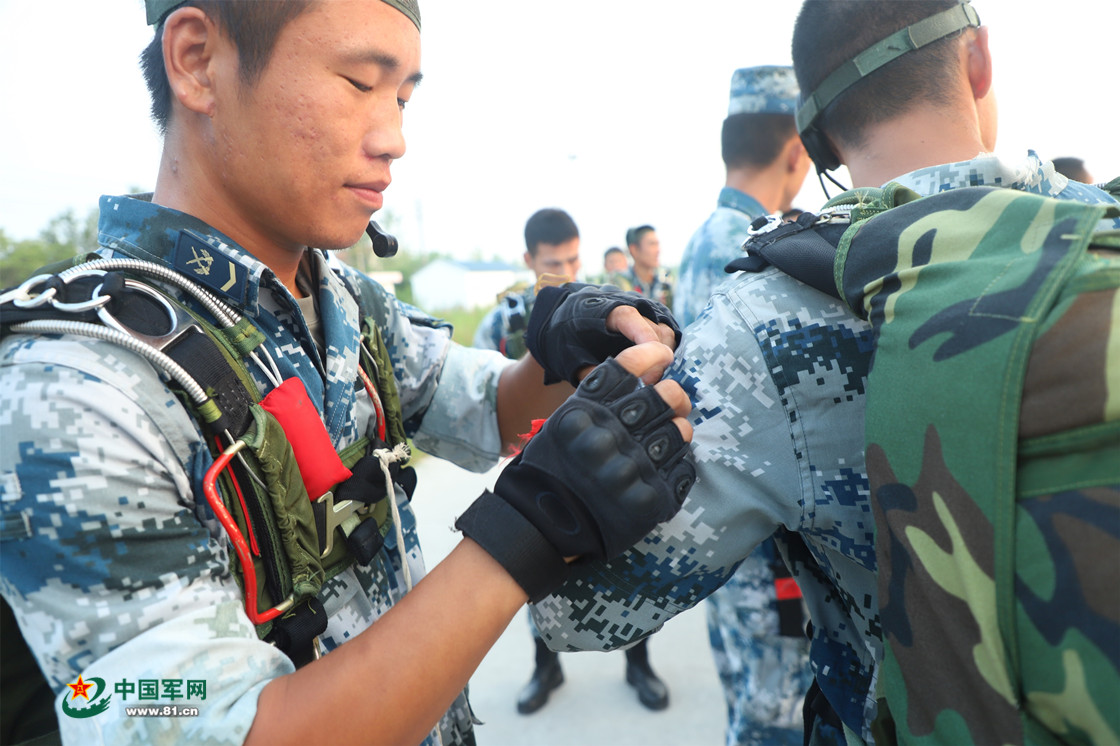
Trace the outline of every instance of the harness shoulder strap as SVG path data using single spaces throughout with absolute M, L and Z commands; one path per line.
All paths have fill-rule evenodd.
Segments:
M 834 279 L 834 262 L 840 237 L 847 225 L 835 225 L 829 222 L 818 225 L 819 216 L 809 213 L 802 213 L 794 222 L 781 222 L 767 215 L 752 222 L 752 229 L 770 229 L 752 236 L 744 245 L 747 254 L 728 263 L 724 270 L 730 273 L 739 271 L 760 272 L 770 265 L 807 285 L 836 298 L 840 298 Z

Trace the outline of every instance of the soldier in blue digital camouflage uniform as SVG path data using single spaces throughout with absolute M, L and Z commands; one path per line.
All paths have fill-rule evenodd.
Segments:
M 673 306 L 673 281 L 669 273 L 660 264 L 660 242 L 654 228 L 648 224 L 627 229 L 626 238 L 627 246 L 632 259 L 631 265 L 624 271 L 610 274 L 607 278 L 607 283 L 628 291 L 633 291 L 671 307 Z
M 385 519 L 384 546 L 363 564 L 353 561 L 322 582 L 308 623 L 326 622 L 312 649 L 330 653 L 299 668 L 280 648 L 261 640 L 249 615 L 257 605 L 240 545 L 207 490 L 218 465 L 196 417 L 175 392 L 188 383 L 168 365 L 153 366 L 153 347 L 61 332 L 79 328 L 118 332 L 107 324 L 73 322 L 46 334 L 3 317 L 0 470 L 3 529 L 0 539 L 5 649 L 22 635 L 45 679 L 64 743 L 473 743 L 473 718 L 463 692 L 469 675 L 527 599 L 543 596 L 565 574 L 565 557 L 614 554 L 673 512 L 688 489 L 686 398 L 677 386 L 657 379 L 670 361 L 674 330 L 618 300 L 601 316 L 603 328 L 641 343 L 631 348 L 614 336 L 616 360 L 598 367 L 497 480 L 456 522 L 466 536 L 449 558 L 426 575 L 406 492 L 394 475 L 407 448 L 372 450 L 394 515 Z M 471 469 L 487 469 L 517 436 L 567 398 L 586 365 L 545 389 L 540 365 L 454 345 L 447 326 L 390 297 L 373 282 L 315 247 L 343 248 L 357 241 L 389 184 L 391 163 L 404 154 L 401 114 L 419 79 L 420 19 L 414 0 L 185 4 L 170 0 L 146 0 L 155 36 L 142 58 L 165 148 L 154 195 L 101 198 L 100 257 L 133 257 L 159 266 L 153 288 L 211 325 L 224 314 L 215 303 L 197 304 L 179 288 L 202 286 L 243 319 L 246 337 L 261 340 L 237 390 L 281 391 L 280 379 L 305 387 L 312 423 L 338 452 L 364 440 L 386 442 L 385 424 L 400 426 L 422 448 Z M 624 474 L 552 463 L 604 428 L 646 478 L 632 484 Z M 315 495 L 281 469 L 295 465 L 288 456 L 250 471 L 242 492 L 264 477 L 291 487 L 300 503 L 272 507 L 277 532 L 291 536 L 290 521 Z M 31 293 L 27 284 L 3 294 L 4 314 L 20 313 L 62 289 L 61 274 L 52 289 Z M 191 704 L 197 717 L 129 717 L 124 707 L 153 701 L 164 709 Z M 529 498 L 548 492 L 552 510 L 573 511 L 562 536 Z M 626 425 L 616 412 L 636 396 L 650 416 Z M 19 690 L 32 683 L 4 678 L 5 729 Z M 646 510 L 611 512 L 612 499 L 636 494 Z M 247 530 L 255 551 L 269 539 L 255 517 Z M 587 479 L 621 479 L 606 495 L 595 495 Z M 650 437 L 657 443 L 661 467 L 643 459 Z M 15 742 L 39 733 L 16 728 L 3 738 Z M 226 394 L 199 388 L 206 407 Z M 268 414 L 253 406 L 253 421 L 268 424 Z M 375 478 L 357 486 L 364 494 L 379 486 Z M 571 320 L 563 302 L 550 311 Z M 359 339 L 365 316 L 374 330 Z M 239 497 L 223 491 L 228 510 Z M 9 605 L 20 630 L 8 627 Z
M 575 280 L 581 267 L 579 231 L 574 221 L 565 211 L 554 208 L 544 208 L 534 213 L 527 222 L 524 231 L 526 250 L 523 256 L 524 262 L 538 280 L 546 274 Z M 502 295 L 497 306 L 482 319 L 475 333 L 473 344 L 476 348 L 496 350 L 514 360 L 525 354 L 524 334 L 535 296 L 535 287 L 530 287 L 520 291 L 514 290 Z
M 722 125 L 721 152 L 726 170 L 725 184 L 719 195 L 716 209 L 692 236 L 684 250 L 678 275 L 673 310 L 678 321 L 685 326 L 693 322 L 706 305 L 712 291 L 726 276 L 725 265 L 742 254 L 741 248 L 752 220 L 771 213 L 788 211 L 801 187 L 811 162 L 799 139 L 794 121 L 798 92 L 792 68 L 781 66 L 760 66 L 736 70 L 731 77 L 729 112 Z
M 869 325 L 835 299 L 770 266 L 758 272 L 741 272 L 719 287 L 696 322 L 689 326 L 668 375 L 682 383 L 692 399 L 698 481 L 680 513 L 617 560 L 581 566 L 579 575 L 532 609 L 542 634 L 557 649 L 607 649 L 632 642 L 712 593 L 763 540 L 772 535 L 804 594 L 812 622 L 810 655 L 817 688 L 806 702 L 814 741 L 821 721 L 837 715 L 849 743 L 871 743 L 877 707 L 876 683 L 883 650 L 877 583 L 875 530 L 864 451 L 864 399 L 873 341 Z M 962 10 L 956 28 L 917 52 L 907 52 L 838 97 L 836 104 L 850 107 L 824 123 L 822 132 L 848 167 L 857 186 L 877 186 L 893 179 L 923 195 L 981 184 L 1085 202 L 1116 202 L 1101 190 L 1068 181 L 1032 153 L 1022 163 L 1007 163 L 989 154 L 995 143 L 996 121 L 986 27 L 977 28 Z M 813 91 L 826 76 L 880 39 L 958 4 L 954 1 L 926 3 L 817 0 L 804 3 L 795 32 L 793 55 L 801 91 Z M 936 695 L 941 699 L 960 697 L 948 682 Z
M 740 255 L 753 219 L 789 209 L 806 176 L 810 161 L 800 141 L 794 120 L 798 93 L 792 67 L 764 66 L 735 70 L 731 80 L 728 114 L 722 125 L 721 150 L 726 169 L 725 187 L 720 191 L 717 208 L 692 236 L 683 253 L 674 300 L 674 314 L 681 325 L 691 324 L 707 304 L 713 288 L 728 277 L 723 267 Z M 728 704 L 727 746 L 754 744 L 801 744 L 804 729 L 801 708 L 812 679 L 799 597 L 794 584 L 787 593 L 782 584 L 788 575 L 772 541 L 768 540 L 742 562 L 735 574 L 707 600 L 708 629 L 717 668 Z M 782 610 L 789 616 L 780 624 Z

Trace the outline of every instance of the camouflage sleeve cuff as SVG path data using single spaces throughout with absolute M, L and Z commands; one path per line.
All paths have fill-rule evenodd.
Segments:
M 502 456 L 502 443 L 498 425 L 496 407 L 498 382 L 504 369 L 516 363 L 493 351 L 467 348 L 452 343 L 440 376 L 439 383 L 417 431 L 413 435 L 413 442 L 420 450 L 450 461 L 465 469 L 476 472 L 483 472 L 494 466 Z

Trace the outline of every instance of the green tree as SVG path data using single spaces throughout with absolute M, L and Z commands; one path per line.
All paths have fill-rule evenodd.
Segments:
M 41 267 L 92 251 L 97 248 L 97 230 L 98 212 L 95 208 L 83 218 L 79 218 L 74 210 L 70 209 L 54 217 L 35 239 L 17 241 L 11 240 L 0 228 L 0 286 L 7 287 L 20 283 Z
M 63 212 L 51 219 L 46 227 L 40 233 L 39 238 L 51 245 L 72 247 L 75 253 L 87 253 L 98 249 L 97 232 L 99 216 L 99 210 L 95 208 L 87 213 L 84 218 L 79 218 L 72 209 Z

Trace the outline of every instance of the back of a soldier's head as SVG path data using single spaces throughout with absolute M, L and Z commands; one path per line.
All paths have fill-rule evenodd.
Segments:
M 769 166 L 781 153 L 787 141 L 797 134 L 794 116 L 797 109 L 798 89 L 792 68 L 786 66 L 766 65 L 738 69 L 732 74 L 727 117 L 722 124 L 721 139 L 721 155 L 727 169 Z
M 1053 159 L 1052 163 L 1056 171 L 1071 179 L 1084 183 L 1092 183 L 1092 177 L 1083 160 L 1075 157 L 1060 157 Z
M 893 118 L 920 104 L 946 105 L 950 102 L 961 71 L 958 52 L 960 33 L 954 33 L 915 51 L 904 54 L 859 80 L 837 97 L 818 120 L 817 127 L 835 141 L 854 146 L 861 146 L 867 127 Z M 795 25 L 792 44 L 792 54 L 797 81 L 803 94 L 813 93 L 830 74 L 863 51 L 897 31 L 959 4 L 959 0 L 805 0 Z

